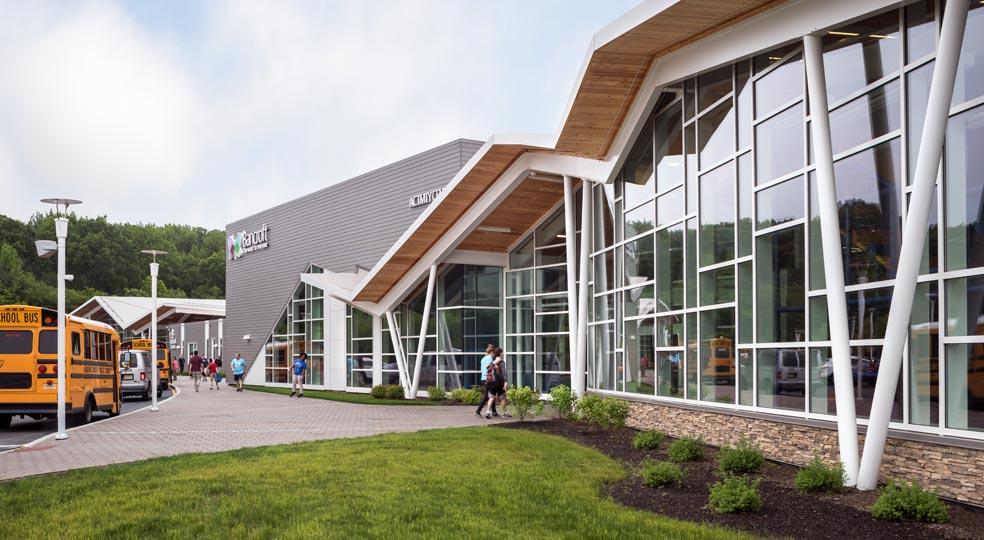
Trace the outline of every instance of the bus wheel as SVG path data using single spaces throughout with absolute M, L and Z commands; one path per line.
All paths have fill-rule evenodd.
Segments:
M 83 412 L 78 415 L 78 423 L 83 425 L 91 423 L 94 409 L 93 404 L 93 400 L 91 396 L 86 397 Z
M 4 415 L 0 415 L 0 429 L 4 429 L 8 428 L 11 424 L 12 419 L 12 415 L 6 414 L 2 414 Z

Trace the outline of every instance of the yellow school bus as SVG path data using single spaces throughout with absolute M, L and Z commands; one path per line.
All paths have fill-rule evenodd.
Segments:
M 0 306 L 0 428 L 9 427 L 13 416 L 24 416 L 38 419 L 57 417 L 57 354 L 58 350 L 57 327 L 57 312 L 46 308 L 18 305 Z M 67 316 L 65 329 L 66 413 L 72 414 L 79 423 L 90 423 L 94 411 L 104 411 L 113 416 L 120 414 L 119 368 L 116 359 L 119 346 L 119 335 L 113 328 L 103 323 Z
M 157 396 L 161 397 L 164 390 L 168 389 L 171 364 L 171 357 L 170 350 L 164 341 L 157 341 L 157 348 L 156 357 L 158 372 L 158 381 Z M 124 351 L 129 350 L 140 350 L 151 351 L 153 342 L 148 339 L 136 339 L 134 340 L 121 343 L 120 350 Z

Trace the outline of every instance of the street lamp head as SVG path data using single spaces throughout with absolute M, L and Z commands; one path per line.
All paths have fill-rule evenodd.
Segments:
M 45 198 L 40 201 L 45 203 L 55 205 L 56 209 L 56 213 L 60 215 L 59 206 L 63 206 L 66 214 L 70 205 L 80 204 L 83 202 L 75 199 L 63 198 Z
M 153 256 L 154 260 L 155 263 L 156 261 L 156 256 L 161 255 L 165 255 L 169 253 L 167 251 L 157 250 L 141 250 L 141 253 L 145 254 L 149 254 Z
M 58 250 L 57 242 L 49 240 L 37 240 L 35 242 L 37 253 L 40 258 L 48 258 L 56 254 Z

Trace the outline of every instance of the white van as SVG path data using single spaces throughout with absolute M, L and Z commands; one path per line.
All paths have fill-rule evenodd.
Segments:
M 153 363 L 150 358 L 150 351 L 136 350 L 127 350 L 119 352 L 120 379 L 121 396 L 134 395 L 140 395 L 143 400 L 150 399 L 150 393 L 152 389 Z

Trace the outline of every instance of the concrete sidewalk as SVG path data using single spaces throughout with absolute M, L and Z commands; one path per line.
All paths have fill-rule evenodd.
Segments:
M 299 399 L 276 394 L 246 391 L 239 393 L 223 382 L 220 390 L 209 390 L 205 383 L 197 394 L 190 379 L 182 377 L 175 384 L 179 394 L 160 405 L 156 413 L 146 409 L 69 430 L 69 438 L 61 442 L 48 437 L 20 449 L 0 454 L 0 480 L 46 474 L 74 469 L 137 461 L 150 458 L 196 452 L 216 452 L 240 448 L 339 438 L 359 437 L 392 432 L 409 432 L 429 429 L 486 425 L 510 421 L 501 419 L 487 420 L 475 416 L 473 407 L 359 405 L 307 398 Z

